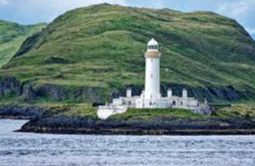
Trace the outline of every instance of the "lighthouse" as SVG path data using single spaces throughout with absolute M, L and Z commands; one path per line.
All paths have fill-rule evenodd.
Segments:
M 147 46 L 147 50 L 145 53 L 145 61 L 146 65 L 145 78 L 145 85 L 144 96 L 145 100 L 152 101 L 159 99 L 161 97 L 160 90 L 160 57 L 161 55 L 159 51 L 159 47 L 158 42 L 154 39 L 153 38 L 148 42 Z
M 113 99 L 112 103 L 103 106 L 99 106 L 97 110 L 97 116 L 101 119 L 106 119 L 110 116 L 117 114 L 121 114 L 125 112 L 130 108 L 145 109 L 156 109 L 161 108 L 159 109 L 173 108 L 186 109 L 191 111 L 195 113 L 204 114 L 212 114 L 209 106 L 206 102 L 204 103 L 199 102 L 196 98 L 188 96 L 188 92 L 184 87 L 181 97 L 175 96 L 170 87 L 168 87 L 167 94 L 168 95 L 162 96 L 160 92 L 160 60 L 161 54 L 159 50 L 159 45 L 157 41 L 152 38 L 147 44 L 147 49 L 144 55 L 145 57 L 145 82 L 144 89 L 140 95 L 133 96 L 131 87 L 129 87 L 126 92 L 126 96 L 122 96 Z

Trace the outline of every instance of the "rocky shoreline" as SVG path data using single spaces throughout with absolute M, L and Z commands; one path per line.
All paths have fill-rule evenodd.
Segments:
M 150 129 L 152 130 L 146 129 L 103 129 L 83 128 L 55 128 L 35 127 L 24 127 L 21 129 L 17 131 L 22 132 L 29 132 L 42 133 L 63 134 L 83 134 L 104 135 L 254 135 L 255 133 L 255 128 L 251 129 L 175 129 L 171 130 L 157 129 L 158 130 Z
M 232 135 L 241 134 L 246 135 L 251 134 L 255 134 L 255 123 L 254 119 L 232 118 L 221 119 L 217 118 L 204 118 L 200 119 L 184 118 L 155 117 L 149 120 L 135 119 L 117 119 L 111 118 L 104 121 L 91 116 L 85 117 L 80 117 L 68 116 L 61 114 L 53 114 L 47 109 L 35 107 L 23 107 L 7 106 L 0 109 L 0 118 L 23 119 L 29 119 L 30 121 L 23 125 L 19 132 L 51 133 L 58 134 L 91 134 L 100 135 L 98 134 L 107 135 Z
M 126 129 L 121 128 L 119 129 L 117 128 L 107 129 L 83 128 L 57 128 L 35 127 L 24 127 L 21 129 L 17 131 L 22 132 L 29 132 L 42 133 L 63 134 L 83 134 L 104 135 L 251 135 L 255 134 L 255 128 L 249 129 L 168 129 L 170 130 L 164 129 L 132 129 L 124 128 Z

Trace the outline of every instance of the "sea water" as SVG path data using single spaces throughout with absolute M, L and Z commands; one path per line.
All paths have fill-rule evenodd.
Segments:
M 26 121 L 18 120 L 0 120 L 0 166 L 66 166 L 74 166 L 78 165 L 83 166 L 156 166 L 242 166 L 255 166 L 255 136 L 117 136 L 113 135 L 109 136 L 99 135 L 68 135 L 46 134 L 24 133 L 13 132 L 13 130 L 19 129 Z

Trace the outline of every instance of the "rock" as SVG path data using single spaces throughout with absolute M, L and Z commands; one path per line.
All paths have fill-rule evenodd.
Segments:
M 255 133 L 255 125 L 254 121 L 239 118 L 229 119 L 220 119 L 216 118 L 202 119 L 175 118 L 163 117 L 155 117 L 152 119 L 143 120 L 139 119 L 124 119 L 126 120 L 116 119 L 100 120 L 95 118 L 89 117 L 70 117 L 63 115 L 56 115 L 50 117 L 44 118 L 29 122 L 22 127 L 21 131 L 26 132 L 66 133 L 73 134 L 120 134 L 139 135 L 148 134 L 152 135 L 173 134 L 183 134 L 187 135 L 194 134 L 250 134 Z
M 44 114 L 48 111 L 47 110 L 42 108 L 36 107 L 30 107 L 12 106 L 4 106 L 0 108 L 0 117 L 10 117 L 26 119 L 40 119 L 46 116 L 48 114 Z
M 37 98 L 36 93 L 31 85 L 32 84 L 27 84 L 23 86 L 23 92 L 21 97 L 23 101 L 29 103 L 33 103 L 36 99 Z
M 0 97 L 4 97 L 14 95 L 21 95 L 22 91 L 22 86 L 20 82 L 14 77 L 4 77 L 0 78 Z
M 23 43 L 18 51 L 14 56 L 15 57 L 13 58 L 18 57 L 24 54 L 29 51 L 33 48 L 34 43 L 38 42 L 41 36 L 41 32 L 40 34 L 39 32 L 27 38 L 24 43 Z
M 46 64 L 66 64 L 70 63 L 70 61 L 61 57 L 53 56 L 52 57 L 46 58 L 45 61 Z

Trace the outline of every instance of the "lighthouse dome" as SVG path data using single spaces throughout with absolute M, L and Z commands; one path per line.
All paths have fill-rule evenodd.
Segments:
M 153 37 L 148 43 L 147 45 L 149 46 L 154 45 L 158 46 L 158 43 Z
M 153 38 L 148 42 L 147 46 L 148 50 L 155 51 L 159 50 L 158 49 L 158 42 Z

